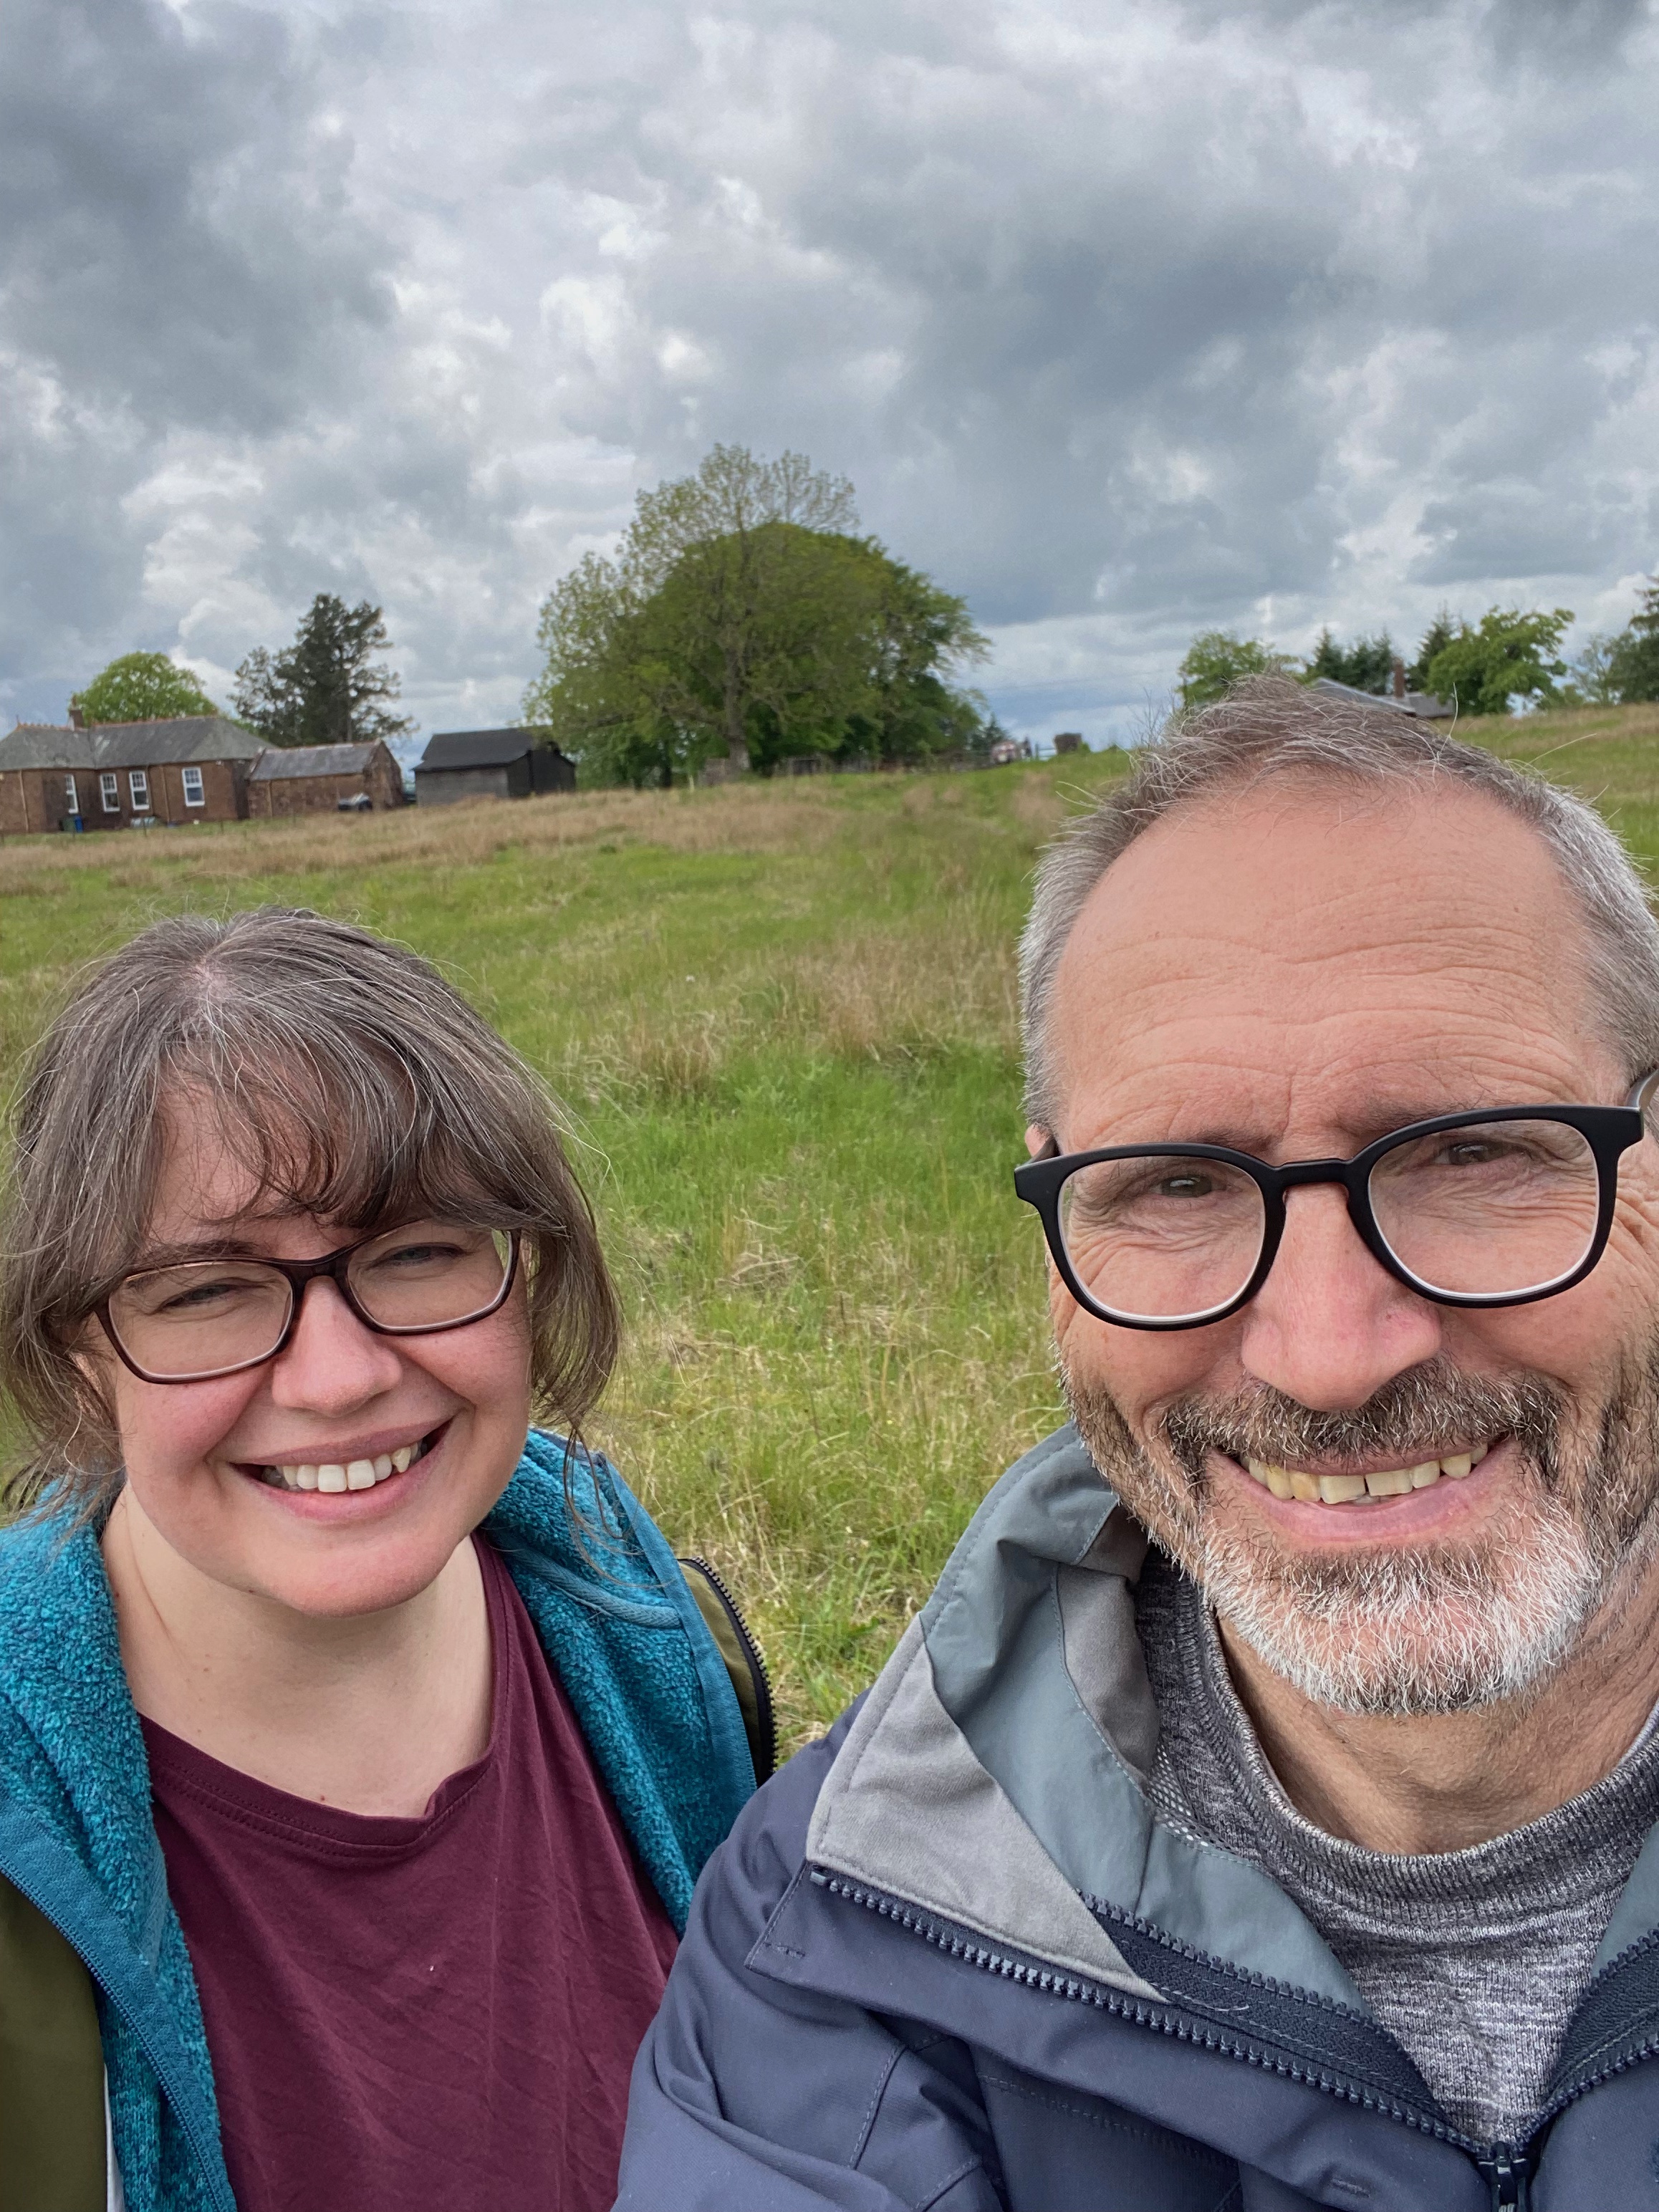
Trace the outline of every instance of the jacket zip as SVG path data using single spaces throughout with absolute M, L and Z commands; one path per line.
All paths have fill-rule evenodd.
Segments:
M 761 1754 L 757 1760 L 757 1785 L 764 1783 L 776 1769 L 776 1726 L 770 1679 L 765 1659 L 724 1578 L 707 1560 L 697 1555 L 687 1555 L 683 1564 L 694 1567 L 704 1577 L 720 1601 L 738 1642 L 755 1686 Z
M 1565 2106 L 1620 2069 L 1611 2066 L 1578 2083 L 1571 2094 L 1547 2106 L 1522 2145 L 1501 2142 L 1484 2145 L 1438 2121 L 1377 2096 L 1347 2088 L 1330 2076 L 1310 2071 L 1304 2063 L 1273 2054 L 1271 2047 L 1243 2042 L 1194 2021 L 1173 2004 L 1155 2011 L 1143 2001 L 1122 1997 L 1060 1970 L 1040 1968 L 964 1937 L 919 1908 L 821 1869 L 810 1869 L 814 1883 L 896 1923 L 946 1953 L 1000 1977 L 1090 2004 L 1109 2014 L 1248 2063 L 1264 2065 L 1332 2095 L 1376 2110 L 1465 2152 L 1491 2186 L 1493 2212 L 1528 2212 L 1534 2160 L 1530 2149 Z
M 1533 2164 L 1528 2154 L 1504 2142 L 1492 2145 L 1491 2155 L 1475 2161 L 1491 2184 L 1494 2212 L 1502 2208 L 1515 2208 L 1515 2212 L 1525 2212 L 1529 2200 L 1528 2185 Z

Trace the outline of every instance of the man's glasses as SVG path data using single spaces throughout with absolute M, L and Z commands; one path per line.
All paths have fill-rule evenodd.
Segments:
M 1284 1231 L 1286 1192 L 1316 1183 L 1343 1185 L 1352 1226 L 1381 1266 L 1420 1296 L 1449 1306 L 1482 1308 L 1518 1304 L 1558 1294 L 1585 1277 L 1602 1255 L 1612 1224 L 1620 1155 L 1641 1139 L 1656 1070 L 1636 1085 L 1626 1107 L 1519 1106 L 1422 1120 L 1382 1137 L 1352 1158 L 1270 1164 L 1246 1153 L 1206 1144 L 1118 1146 L 1062 1156 L 1054 1150 L 1014 1170 L 1016 1192 L 1038 1212 L 1056 1268 L 1075 1300 L 1097 1318 L 1123 1327 L 1158 1330 L 1203 1327 L 1237 1311 L 1267 1279 Z
M 500 1310 L 513 1286 L 519 1260 L 518 1233 L 447 1221 L 406 1224 L 302 1263 L 262 1258 L 193 1261 L 140 1271 L 125 1278 L 95 1311 L 123 1364 L 147 1382 L 183 1382 L 216 1377 L 262 1364 L 278 1357 L 294 1336 L 306 1287 L 314 1278 L 327 1276 L 359 1322 L 376 1334 L 396 1337 L 430 1334 L 465 1326 Z

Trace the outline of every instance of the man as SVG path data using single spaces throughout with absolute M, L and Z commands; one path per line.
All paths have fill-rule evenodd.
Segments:
M 1030 1154 L 1018 1181 L 1045 1222 L 1054 1338 L 1074 1425 L 1027 1455 L 993 1491 L 870 1696 L 753 1803 L 703 1880 L 664 2007 L 636 2065 L 621 2205 L 687 2212 L 1283 2212 L 1315 2204 L 1376 2212 L 1594 2212 L 1659 2203 L 1659 1152 L 1642 1119 L 1659 1051 L 1659 935 L 1618 842 L 1579 803 L 1387 708 L 1355 708 L 1268 680 L 1189 719 L 1044 860 L 1024 952 Z

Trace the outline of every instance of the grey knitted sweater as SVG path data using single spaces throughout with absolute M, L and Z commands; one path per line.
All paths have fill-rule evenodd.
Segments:
M 1160 1812 L 1188 1832 L 1257 1864 L 1296 1902 L 1346 1968 L 1377 2020 L 1407 2051 L 1449 2119 L 1481 2142 L 1521 2138 L 1541 2107 L 1566 2024 L 1586 1984 L 1598 1947 L 1649 1829 L 1659 1820 L 1659 1730 L 1651 1723 L 1620 1765 L 1595 1787 L 1527 1826 L 1476 1847 L 1435 1856 L 1383 1855 L 1326 1835 L 1296 1812 L 1270 1768 L 1231 1684 L 1212 1617 L 1194 1585 L 1152 1550 L 1138 1593 L 1140 1634 L 1162 1727 L 1150 1792 Z

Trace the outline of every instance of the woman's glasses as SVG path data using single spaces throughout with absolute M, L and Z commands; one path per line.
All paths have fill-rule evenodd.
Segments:
M 1659 1075 L 1647 1076 L 1622 1108 L 1522 1106 L 1424 1120 L 1385 1135 L 1352 1158 L 1272 1164 L 1230 1148 L 1200 1144 L 1116 1147 L 1041 1158 L 1015 1169 L 1016 1192 L 1038 1211 L 1057 1270 L 1077 1301 L 1100 1320 L 1139 1329 L 1194 1328 L 1225 1318 L 1253 1297 L 1268 1275 L 1284 1231 L 1285 1193 L 1316 1182 L 1343 1185 L 1352 1225 L 1376 1260 L 1396 1279 L 1430 1300 L 1456 1307 L 1499 1307 L 1553 1296 L 1583 1279 L 1601 1256 L 1612 1224 L 1620 1155 L 1644 1136 L 1645 1102 Z
M 130 1273 L 96 1310 L 97 1316 L 124 1364 L 142 1379 L 154 1382 L 184 1382 L 220 1376 L 264 1364 L 280 1355 L 293 1337 L 306 1287 L 314 1278 L 327 1276 L 361 1323 L 376 1334 L 396 1337 L 436 1334 L 484 1318 L 505 1304 L 516 1274 L 520 1242 L 516 1232 L 447 1221 L 427 1220 L 401 1225 L 303 1263 L 252 1257 L 191 1261 Z

